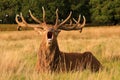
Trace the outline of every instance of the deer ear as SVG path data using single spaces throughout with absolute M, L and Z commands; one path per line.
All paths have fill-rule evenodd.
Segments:
M 56 32 L 55 30 L 55 35 L 58 35 L 61 31 L 62 30 L 57 30 Z
M 62 31 L 60 30 L 56 31 L 59 33 Z

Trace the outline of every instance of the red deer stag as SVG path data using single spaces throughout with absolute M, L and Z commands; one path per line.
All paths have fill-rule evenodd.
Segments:
M 22 14 L 18 15 L 16 15 L 16 22 L 17 22 L 19 26 L 24 27 L 31 27 L 33 28 L 43 35 L 41 44 L 40 45 L 39 51 L 37 55 L 37 60 L 36 69 L 40 72 L 51 72 L 56 71 L 54 72 L 67 71 L 80 71 L 86 69 L 90 69 L 91 71 L 95 71 L 95 72 L 100 70 L 102 65 L 101 64 L 95 57 L 91 52 L 77 53 L 65 53 L 60 51 L 59 48 L 57 40 L 57 37 L 61 29 L 62 30 L 67 30 L 65 31 L 74 30 L 82 30 L 83 26 L 84 27 L 86 20 L 84 16 L 83 17 L 83 22 L 84 23 L 80 24 L 80 17 L 79 15 L 78 21 L 74 19 L 73 19 L 75 22 L 75 24 L 65 24 L 70 18 L 72 13 L 71 11 L 69 15 L 63 22 L 59 23 L 58 22 L 58 8 L 56 11 L 56 20 L 55 25 L 46 24 L 45 17 L 45 11 L 43 7 L 42 6 L 43 14 L 43 22 L 39 21 L 37 18 L 32 15 L 31 11 L 29 11 L 32 18 L 34 20 L 40 24 L 28 24 L 23 17 Z M 18 16 L 20 17 L 22 21 L 20 21 L 18 20 Z

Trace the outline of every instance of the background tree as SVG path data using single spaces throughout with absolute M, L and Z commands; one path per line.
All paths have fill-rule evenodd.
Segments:
M 83 14 L 86 18 L 88 23 L 89 22 L 90 24 L 90 13 L 89 9 L 90 11 L 89 6 L 90 8 L 89 4 L 89 0 L 78 0 L 72 1 L 74 0 L 69 0 L 70 2 L 70 7 L 73 12 L 73 17 L 77 18 L 80 13 L 83 17 Z
M 66 18 L 70 11 L 73 11 L 72 17 L 77 18 L 79 14 L 84 15 L 86 17 L 87 21 L 87 23 L 99 25 L 99 24 L 108 25 L 113 25 L 120 24 L 120 1 L 118 0 L 73 0 L 75 1 L 71 0 L 0 0 L 0 23 L 15 23 L 15 19 L 14 21 L 15 16 L 21 12 L 23 13 L 23 15 L 28 22 L 35 23 L 30 17 L 28 11 L 31 10 L 34 16 L 35 16 L 41 20 L 42 20 L 42 10 L 41 8 L 43 5 L 46 11 L 46 19 L 47 23 L 51 23 L 53 24 L 55 20 L 55 11 L 58 7 L 59 11 L 59 19 L 61 20 Z
M 96 24 L 108 24 L 110 25 L 114 24 L 118 24 L 120 20 L 120 1 L 116 0 L 90 0 L 89 5 L 90 3 L 91 9 L 90 7 L 91 15 L 91 21 Z
M 19 1 L 15 0 L 10 0 L 12 1 L 8 0 L 1 0 L 0 3 L 0 18 L 3 22 L 4 23 L 14 23 L 15 22 L 14 19 L 16 13 L 20 8 L 19 4 L 20 6 Z

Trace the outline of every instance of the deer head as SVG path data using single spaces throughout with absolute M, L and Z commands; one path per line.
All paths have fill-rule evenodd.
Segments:
M 43 13 L 43 22 L 42 22 L 32 15 L 31 11 L 29 10 L 30 15 L 34 21 L 35 21 L 40 24 L 28 24 L 25 20 L 22 15 L 22 13 L 19 14 L 21 15 L 16 15 L 16 21 L 18 24 L 18 26 L 25 27 L 29 27 L 34 28 L 34 30 L 41 34 L 43 34 L 43 40 L 45 40 L 46 41 L 48 46 L 52 46 L 51 45 L 56 39 L 60 31 L 63 30 L 69 31 L 70 30 L 80 30 L 81 33 L 83 27 L 84 27 L 86 20 L 84 16 L 83 15 L 83 19 L 84 19 L 82 24 L 80 24 L 80 14 L 78 20 L 75 20 L 73 17 L 73 22 L 74 20 L 75 24 L 72 23 L 72 20 L 70 20 L 70 24 L 65 24 L 70 18 L 72 13 L 71 11 L 69 15 L 63 22 L 59 23 L 57 22 L 59 22 L 58 19 L 59 18 L 58 15 L 58 9 L 56 9 L 56 20 L 55 25 L 51 25 L 46 23 L 45 18 L 45 12 L 44 7 L 42 7 Z M 22 21 L 21 23 L 18 19 L 18 17 L 20 17 Z

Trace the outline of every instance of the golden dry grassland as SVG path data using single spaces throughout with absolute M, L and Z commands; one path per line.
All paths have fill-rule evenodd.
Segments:
M 59 46 L 61 51 L 68 52 L 78 52 L 91 51 L 97 58 L 102 64 L 104 67 L 105 68 L 101 71 L 96 73 L 92 73 L 88 70 L 86 70 L 82 72 L 77 72 L 59 73 L 55 73 L 49 74 L 43 73 L 45 74 L 37 73 L 38 72 L 34 71 L 34 67 L 36 62 L 36 54 L 38 51 L 41 40 L 41 35 L 39 35 L 35 32 L 31 30 L 29 31 L 1 31 L 0 34 L 0 80 L 120 80 L 120 76 L 119 78 L 120 72 L 120 26 L 113 26 L 111 27 L 106 26 L 102 27 L 90 27 L 84 28 L 82 33 L 79 33 L 79 31 L 70 31 L 68 32 L 62 31 L 58 37 Z

